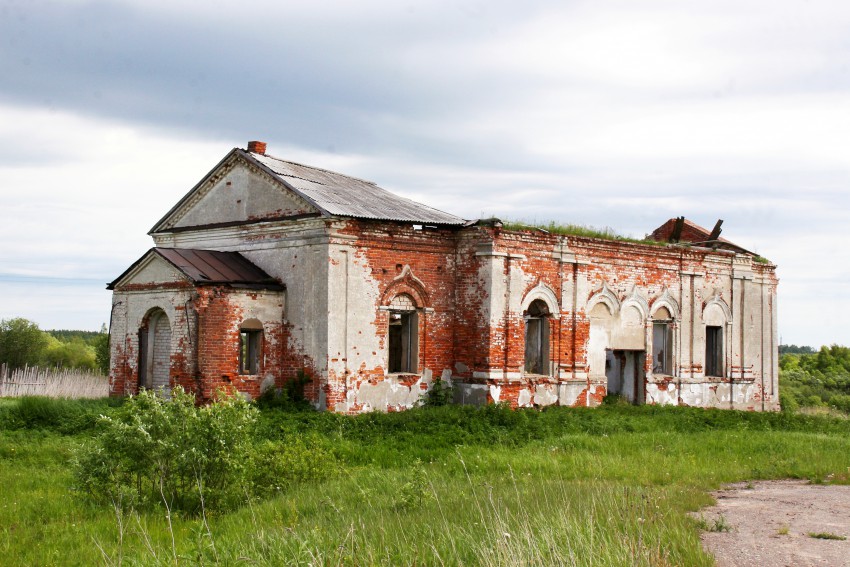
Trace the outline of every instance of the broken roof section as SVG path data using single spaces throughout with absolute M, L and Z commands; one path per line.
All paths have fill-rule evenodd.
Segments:
M 107 289 L 112 290 L 140 267 L 148 263 L 155 257 L 163 259 L 175 268 L 195 285 L 228 285 L 232 287 L 277 290 L 284 290 L 285 286 L 237 252 L 226 252 L 211 250 L 165 248 L 152 248 L 117 278 L 107 285 Z
M 702 247 L 722 249 L 754 255 L 756 255 L 724 238 L 719 237 L 722 220 L 718 221 L 713 230 L 709 230 L 683 217 L 669 219 L 649 235 L 650 239 L 659 242 L 684 243 Z
M 344 217 L 414 223 L 418 224 L 462 226 L 466 221 L 461 218 L 392 193 L 371 182 L 342 174 L 273 157 L 265 154 L 265 144 L 258 142 L 250 142 L 248 151 L 236 147 L 192 189 L 151 229 L 150 234 L 165 232 L 178 228 L 176 224 L 210 189 L 208 181 L 213 182 L 220 171 L 237 159 L 259 168 L 280 184 L 281 191 L 290 193 L 315 208 L 315 214 L 327 217 Z M 243 219 L 243 223 L 265 219 Z M 231 225 L 241 222 L 227 222 Z

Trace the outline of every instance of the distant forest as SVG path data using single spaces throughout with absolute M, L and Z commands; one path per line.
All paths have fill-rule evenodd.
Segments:
M 813 347 L 807 346 L 796 346 L 798 345 L 779 345 L 779 354 L 813 354 L 817 352 Z
M 108 373 L 109 359 L 109 342 L 105 323 L 100 332 L 76 330 L 58 330 L 42 331 L 35 322 L 22 318 L 0 319 L 0 364 L 5 364 L 12 368 L 18 368 L 26 366 L 56 367 L 97 371 L 104 374 Z
M 783 409 L 794 411 L 800 407 L 817 408 L 831 408 L 850 413 L 850 347 L 835 345 L 824 347 L 817 351 L 808 346 L 782 345 L 778 348 L 781 355 L 779 361 L 780 371 L 780 396 Z
M 78 339 L 87 344 L 93 344 L 96 338 L 107 332 L 104 324 L 104 328 L 100 331 L 68 330 L 46 330 L 45 332 L 62 342 L 71 342 Z

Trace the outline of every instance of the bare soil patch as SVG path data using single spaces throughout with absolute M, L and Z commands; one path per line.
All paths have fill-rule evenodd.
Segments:
M 704 548 L 715 556 L 718 567 L 850 566 L 850 486 L 814 485 L 806 481 L 784 480 L 733 484 L 713 494 L 718 504 L 699 513 L 710 527 L 730 525 L 731 531 L 706 531 L 701 536 Z M 820 534 L 844 537 L 846 540 L 814 538 L 809 534 Z

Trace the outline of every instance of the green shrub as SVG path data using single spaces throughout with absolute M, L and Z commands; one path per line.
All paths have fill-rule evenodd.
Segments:
M 258 410 L 237 394 L 229 395 L 221 393 L 217 401 L 207 406 L 196 407 L 194 396 L 175 387 L 170 399 L 148 390 L 131 399 L 111 416 L 102 416 L 100 429 L 93 442 L 77 454 L 75 473 L 79 487 L 96 500 L 130 508 L 163 505 L 170 510 L 181 510 L 192 513 L 233 508 L 244 501 L 246 493 L 250 490 L 249 473 L 250 452 Z
M 790 412 L 794 412 L 798 411 L 800 406 L 796 398 L 791 391 L 786 391 L 786 389 L 780 388 L 779 395 L 780 393 L 780 403 L 782 411 Z
M 424 396 L 422 403 L 425 406 L 433 407 L 449 405 L 453 403 L 455 390 L 449 382 L 443 381 L 439 376 L 433 380 L 431 387 Z
M 281 389 L 269 388 L 257 398 L 257 405 L 263 409 L 281 409 L 287 411 L 312 410 L 315 409 L 306 398 L 304 391 L 307 384 L 311 382 L 312 378 L 305 369 L 301 369 L 297 373 L 296 377 L 287 381 Z

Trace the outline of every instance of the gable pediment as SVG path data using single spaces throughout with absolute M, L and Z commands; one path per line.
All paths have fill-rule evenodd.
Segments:
M 314 205 L 293 191 L 280 181 L 256 165 L 244 159 L 235 149 L 197 185 L 162 219 L 152 228 L 151 233 L 226 225 L 234 225 L 316 214 L 320 212 Z
M 151 250 L 116 280 L 109 285 L 108 289 L 131 287 L 135 288 L 144 287 L 170 286 L 174 284 L 184 284 L 191 283 L 187 276 L 152 250 Z

